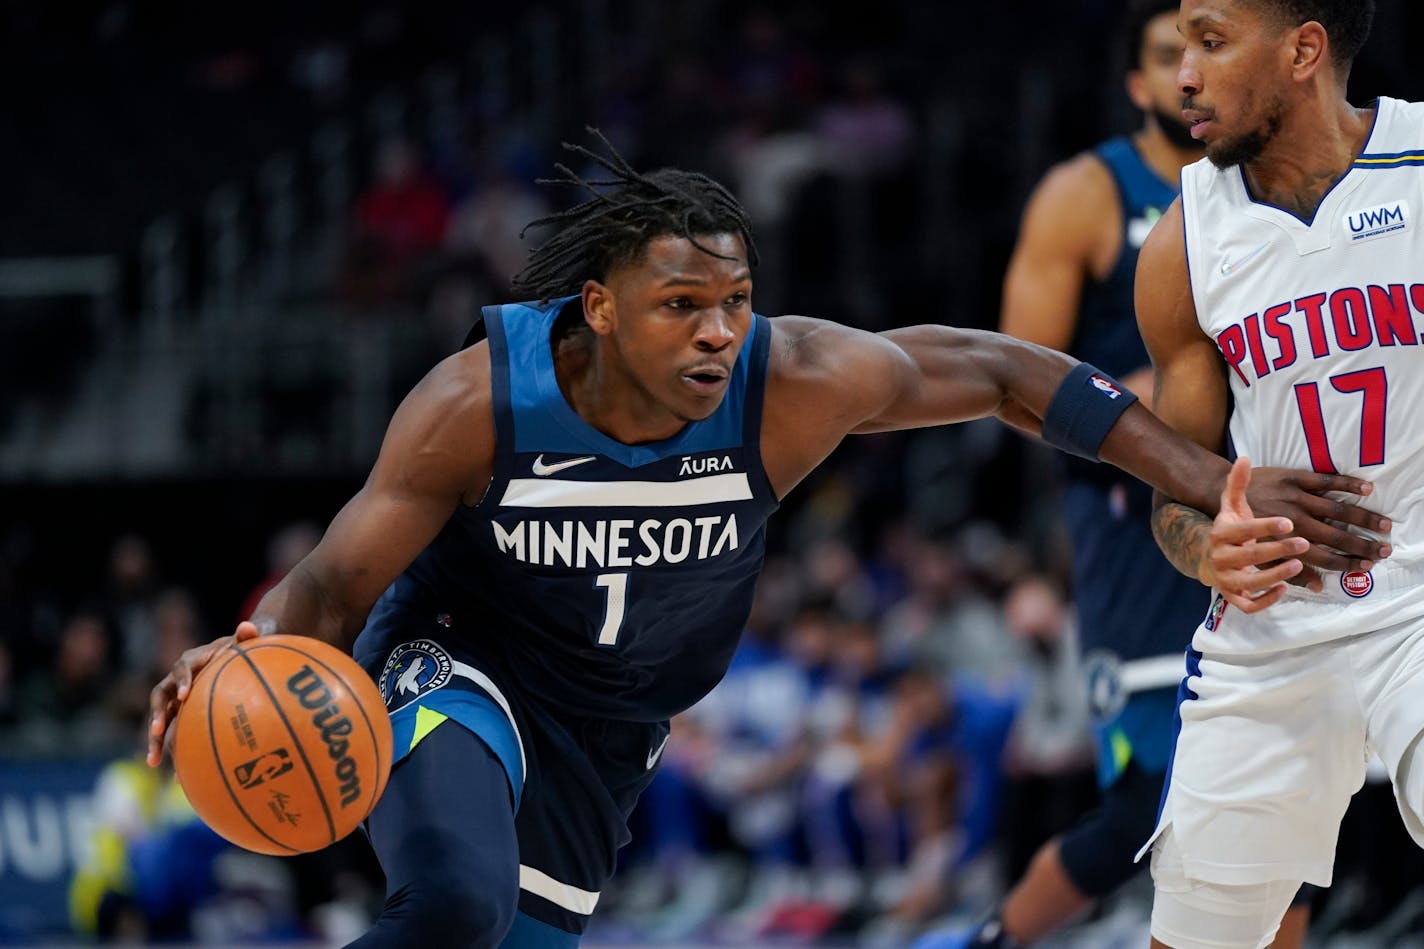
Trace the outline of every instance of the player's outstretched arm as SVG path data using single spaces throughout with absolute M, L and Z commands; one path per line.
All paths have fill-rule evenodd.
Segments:
M 408 395 L 394 415 L 377 460 L 364 486 L 336 515 L 318 546 L 260 601 L 249 621 L 241 623 L 234 634 L 185 652 L 152 691 L 148 757 L 151 766 L 159 763 L 165 734 L 198 671 L 232 643 L 267 633 L 309 634 L 346 650 L 378 597 L 436 535 L 460 503 L 476 503 L 487 486 L 492 472 L 495 442 L 487 346 L 477 346 L 444 360 Z
M 929 325 L 892 330 L 879 335 L 904 353 L 908 363 L 897 375 L 900 384 L 893 398 L 879 413 L 855 428 L 860 432 L 927 426 L 991 415 L 1055 446 L 1109 462 L 1174 497 L 1214 509 L 1218 498 L 1208 493 L 1206 476 L 1216 471 L 1218 484 L 1223 483 L 1229 465 L 1219 456 L 1171 430 L 1112 381 L 1062 353 L 997 333 Z
M 1155 377 L 1155 413 L 1173 428 L 1213 451 L 1224 449 L 1229 395 L 1225 365 L 1213 341 L 1200 330 L 1190 287 L 1180 200 L 1176 201 L 1149 235 L 1139 258 L 1135 293 L 1139 327 L 1153 362 Z M 1273 468 L 1254 469 L 1248 487 L 1249 507 L 1262 517 L 1288 518 L 1295 533 L 1312 544 L 1300 558 L 1307 568 L 1289 579 L 1295 584 L 1319 586 L 1318 570 L 1365 570 L 1391 552 L 1388 546 L 1343 530 L 1340 525 L 1352 525 L 1383 533 L 1390 529 L 1390 522 L 1373 511 L 1326 496 L 1333 491 L 1368 496 L 1372 485 L 1352 477 Z M 1210 574 L 1208 555 L 1213 519 L 1226 481 L 1218 466 L 1201 473 L 1213 496 L 1202 502 L 1160 491 L 1153 515 L 1153 532 L 1168 559 L 1185 575 L 1202 578 Z
M 1077 361 L 1061 353 L 998 333 L 926 325 L 873 334 L 828 322 L 798 316 L 775 319 L 764 424 L 763 459 L 775 490 L 782 496 L 828 454 L 845 435 L 930 426 L 994 416 L 1041 438 L 1045 415 L 1070 431 L 1057 433 L 1069 444 L 1091 442 L 1091 451 L 1149 483 L 1214 510 L 1218 499 L 1204 493 L 1202 472 L 1219 466 L 1221 484 L 1229 466 L 1222 458 L 1170 430 L 1127 394 L 1093 372 L 1084 374 Z M 1126 408 L 1123 412 L 1109 410 L 1106 422 L 1091 409 L 1100 401 Z M 1071 392 L 1073 398 L 1059 400 L 1060 390 Z

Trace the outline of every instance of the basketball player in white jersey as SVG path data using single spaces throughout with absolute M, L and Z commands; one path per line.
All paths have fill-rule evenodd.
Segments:
M 1255 519 L 1239 494 L 1250 477 L 1245 461 L 1238 461 L 1217 522 L 1158 498 L 1153 531 L 1174 565 L 1215 587 L 1213 608 L 1195 634 L 1179 704 L 1180 734 L 1153 845 L 1153 945 L 1183 949 L 1266 946 L 1299 884 L 1329 885 L 1340 822 L 1373 748 L 1390 770 L 1406 825 L 1424 843 L 1424 700 L 1424 434 L 1420 328 L 1424 326 L 1424 107 L 1386 98 L 1357 108 L 1345 99 L 1350 64 L 1369 33 L 1374 0 L 1182 0 L 1178 23 L 1187 45 L 1178 77 L 1184 112 L 1208 157 L 1184 170 L 1182 194 L 1143 247 L 1136 284 L 1138 319 L 1156 371 L 1156 410 L 1165 421 L 1212 449 L 1230 447 L 1255 464 L 1292 465 L 1354 475 L 1374 483 L 1370 506 L 1395 518 L 1374 523 L 1375 561 L 1358 570 L 1313 577 L 1309 589 L 1280 582 L 1302 571 L 1275 519 Z

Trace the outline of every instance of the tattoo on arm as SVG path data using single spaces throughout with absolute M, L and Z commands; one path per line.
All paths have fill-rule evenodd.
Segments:
M 1195 579 L 1200 579 L 1199 566 L 1206 547 L 1213 521 L 1201 512 L 1175 501 L 1161 501 L 1152 513 L 1152 528 L 1155 539 L 1166 557 L 1179 572 Z

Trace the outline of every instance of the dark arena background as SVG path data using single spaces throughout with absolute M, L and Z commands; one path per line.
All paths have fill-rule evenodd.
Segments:
M 593 0 L 507 4 L 362 0 L 193 4 L 162 0 L 0 0 L 0 674 L 0 945 L 85 943 L 339 946 L 363 930 L 381 904 L 382 876 L 359 834 L 322 853 L 281 861 L 223 847 L 191 820 L 168 775 L 137 763 L 147 691 L 180 650 L 229 631 L 362 483 L 394 405 L 434 362 L 457 347 L 480 304 L 510 300 L 508 282 L 540 235 L 519 230 L 567 197 L 532 185 L 595 125 L 639 168 L 680 165 L 724 180 L 748 207 L 763 256 L 753 301 L 761 314 L 804 313 L 876 330 L 929 321 L 990 329 L 1024 200 L 1048 166 L 1141 121 L 1122 91 L 1118 1 L 757 5 L 713 0 Z M 584 940 L 591 947 L 712 945 L 903 946 L 931 925 L 969 922 L 993 908 L 1037 847 L 1095 801 L 1089 716 L 1074 663 L 1071 599 L 1051 454 L 992 422 L 849 440 L 776 514 L 747 649 L 779 649 L 786 682 L 831 657 L 859 665 L 854 729 L 834 700 L 739 673 L 676 725 L 664 770 L 633 819 L 634 838 Z M 1346 818 L 1333 887 L 1316 895 L 1310 946 L 1424 947 L 1424 873 L 1381 774 L 1371 777 Z M 846 793 L 885 719 L 872 713 L 910 654 L 944 670 L 942 700 L 982 726 L 944 765 L 938 819 L 892 796 L 867 815 Z M 1374 33 L 1351 78 L 1351 99 L 1424 97 L 1424 4 L 1381 0 Z M 1150 884 L 1143 876 L 1049 946 L 1145 946 Z

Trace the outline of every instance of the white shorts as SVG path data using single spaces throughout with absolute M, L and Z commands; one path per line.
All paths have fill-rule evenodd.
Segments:
M 1373 749 L 1388 769 L 1404 821 L 1417 842 L 1424 843 L 1424 762 L 1414 766 L 1414 744 L 1424 725 L 1424 619 L 1415 619 L 1372 632 L 1264 655 L 1211 657 L 1194 651 L 1188 654 L 1188 697 L 1179 706 L 1181 725 L 1158 826 L 1144 853 L 1169 825 L 1188 879 L 1241 886 L 1283 879 L 1330 886 L 1340 823 L 1352 795 L 1360 788 Z M 1200 629 L 1195 643 L 1210 643 L 1210 634 Z

